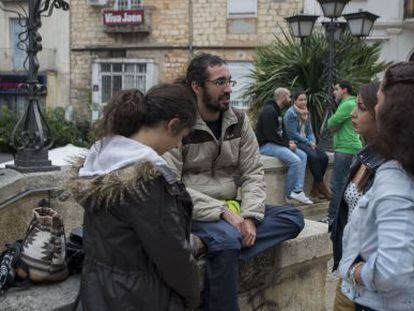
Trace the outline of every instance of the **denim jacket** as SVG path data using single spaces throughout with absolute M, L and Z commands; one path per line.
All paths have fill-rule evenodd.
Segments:
M 333 270 L 337 269 L 340 260 L 342 256 L 342 244 L 343 232 L 348 220 L 349 207 L 348 206 L 344 199 L 344 194 L 347 187 L 352 178 L 353 178 L 362 164 L 366 166 L 370 172 L 370 174 L 361 192 L 365 194 L 372 186 L 377 169 L 384 163 L 384 159 L 377 153 L 373 149 L 370 145 L 367 145 L 355 156 L 350 168 L 347 181 L 341 190 L 341 199 L 338 203 L 338 208 L 336 208 L 336 214 L 329 227 L 330 234 L 333 246 L 333 258 L 334 256 Z
M 408 175 L 396 161 L 387 161 L 378 168 L 372 187 L 359 201 L 351 217 L 350 221 L 345 227 L 343 239 L 343 252 L 339 267 L 339 271 L 342 278 L 342 292 L 349 298 L 359 304 L 378 310 L 414 310 L 414 179 Z M 361 270 L 361 276 L 364 286 L 353 286 L 348 279 L 348 272 L 352 264 L 360 259 L 365 262 Z
M 306 138 L 300 135 L 301 130 L 300 129 L 300 120 L 298 115 L 293 105 L 286 112 L 284 116 L 284 126 L 286 134 L 289 140 L 293 140 L 297 143 L 299 142 L 309 144 L 316 141 L 311 124 L 309 116 L 305 124 L 305 130 Z

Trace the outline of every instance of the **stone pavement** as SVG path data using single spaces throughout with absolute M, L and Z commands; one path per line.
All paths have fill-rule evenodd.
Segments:
M 336 272 L 332 274 L 332 271 L 333 259 L 332 259 L 328 261 L 327 266 L 327 271 L 328 269 L 326 280 L 326 289 L 325 287 L 326 293 L 326 311 L 331 311 L 333 310 L 333 306 L 335 294 L 335 291 L 338 280 L 338 276 Z

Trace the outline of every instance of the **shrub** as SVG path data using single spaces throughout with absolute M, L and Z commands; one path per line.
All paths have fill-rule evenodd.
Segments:
M 44 134 L 46 138 L 52 137 L 53 141 L 53 147 L 63 146 L 67 144 L 71 144 L 84 147 L 89 146 L 88 131 L 86 130 L 81 131 L 74 123 L 66 120 L 65 117 L 65 110 L 61 106 L 53 109 L 48 109 L 44 115 L 50 130 L 50 132 L 48 131 L 46 126 L 43 125 Z M 0 109 L 0 150 L 7 151 L 12 151 L 10 145 L 12 132 L 20 117 L 5 106 Z M 21 126 L 20 126 L 16 135 L 19 140 L 19 133 L 20 135 Z
M 248 88 L 245 95 L 252 99 L 252 107 L 250 112 L 254 120 L 258 111 L 266 101 L 272 98 L 274 90 L 278 87 L 286 87 L 290 89 L 302 89 L 306 91 L 308 96 L 308 107 L 310 111 L 315 131 L 318 132 L 325 112 L 325 103 L 328 97 L 333 95 L 324 93 L 326 81 L 324 74 L 325 61 L 328 51 L 328 44 L 325 32 L 315 29 L 310 37 L 305 40 L 303 46 L 289 34 L 281 30 L 281 35 L 277 36 L 269 45 L 257 48 L 255 55 L 255 66 L 250 76 L 254 82 Z M 369 44 L 362 40 L 354 38 L 349 32 L 345 32 L 340 41 L 336 43 L 336 78 L 350 80 L 356 91 L 363 84 L 373 79 L 389 65 L 379 61 L 381 47 L 379 42 Z

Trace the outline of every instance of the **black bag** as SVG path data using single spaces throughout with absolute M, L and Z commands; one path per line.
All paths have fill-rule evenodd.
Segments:
M 83 240 L 83 227 L 74 228 L 70 234 L 69 239 L 67 239 L 66 250 L 66 260 L 68 268 L 70 274 L 77 273 L 81 272 L 82 268 L 82 264 L 84 259 Z
M 9 288 L 15 285 L 16 271 L 20 258 L 20 254 L 22 245 L 22 240 L 19 240 L 11 244 L 6 244 L 6 249 L 0 255 L 0 296 Z

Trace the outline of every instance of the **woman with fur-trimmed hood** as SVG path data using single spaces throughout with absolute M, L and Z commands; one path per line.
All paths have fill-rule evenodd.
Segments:
M 145 96 L 137 90 L 120 91 L 110 100 L 97 127 L 98 140 L 93 146 L 71 182 L 71 189 L 75 197 L 84 208 L 84 248 L 86 257 L 83 266 L 81 288 L 81 302 L 84 310 L 182 310 L 196 307 L 199 303 L 199 283 L 197 267 L 189 243 L 191 214 L 193 207 L 191 199 L 182 183 L 176 179 L 161 156 L 164 152 L 180 145 L 183 137 L 194 123 L 196 116 L 195 104 L 185 87 L 177 84 L 166 84 L 152 88 Z

